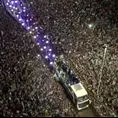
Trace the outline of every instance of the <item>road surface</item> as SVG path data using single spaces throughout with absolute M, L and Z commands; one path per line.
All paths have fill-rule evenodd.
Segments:
M 95 110 L 93 107 L 94 106 L 89 105 L 91 106 L 81 111 L 79 111 L 80 118 L 81 117 L 100 117 L 100 116 Z

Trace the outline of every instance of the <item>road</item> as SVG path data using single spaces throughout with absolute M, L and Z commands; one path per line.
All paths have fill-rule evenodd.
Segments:
M 81 111 L 79 111 L 80 118 L 81 117 L 100 117 L 100 116 L 95 110 L 93 107 L 94 106 L 91 106 Z

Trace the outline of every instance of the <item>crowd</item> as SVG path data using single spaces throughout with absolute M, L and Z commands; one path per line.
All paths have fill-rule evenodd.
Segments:
M 116 113 L 118 113 L 118 71 L 118 38 L 117 25 L 118 15 L 117 0 L 112 1 L 112 0 L 60 0 L 37 0 L 39 1 L 32 0 L 27 1 L 30 3 L 33 10 L 36 14 L 37 19 L 44 29 L 46 29 L 47 33 L 51 35 L 52 41 L 55 45 L 59 53 L 64 53 L 68 58 L 72 60 L 78 72 L 80 77 L 90 93 L 90 97 L 91 97 L 96 108 L 102 116 L 112 116 L 113 111 Z M 22 29 L 18 23 L 14 19 L 10 17 L 4 9 L 2 5 L 0 4 L 0 59 L 0 115 L 3 116 L 58 116 L 56 115 L 65 116 L 78 116 L 78 114 L 73 107 L 71 103 L 67 98 L 61 86 L 53 80 L 53 75 L 49 71 L 47 67 L 44 62 L 38 54 L 37 48 L 32 39 L 26 31 Z M 105 63 L 103 68 L 102 73 L 101 81 L 99 91 L 98 89 L 98 85 L 100 77 L 100 71 L 103 61 L 104 45 L 107 45 L 107 52 L 105 58 Z

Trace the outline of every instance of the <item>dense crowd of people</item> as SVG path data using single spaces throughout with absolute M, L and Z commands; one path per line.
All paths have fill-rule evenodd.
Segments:
M 39 0 L 37 1 L 33 0 L 29 0 L 28 3 L 30 3 L 33 10 L 36 14 L 37 19 L 40 25 L 46 30 L 49 35 L 51 35 L 51 39 L 59 53 L 62 53 L 72 60 L 78 73 L 84 84 L 90 92 L 90 98 L 92 99 L 96 109 L 97 109 L 102 116 L 112 116 L 113 111 L 118 114 L 118 77 L 118 39 L 117 24 L 118 18 L 118 5 L 117 0 L 72 0 Z M 32 39 L 26 31 L 12 18 L 9 15 L 5 10 L 1 3 L 0 6 L 0 45 L 0 96 L 0 116 L 66 116 L 78 116 L 78 114 L 73 107 L 71 103 L 67 98 L 62 88 L 59 84 L 54 81 L 53 76 L 49 71 L 43 60 L 41 58 L 38 53 L 38 49 Z M 105 48 L 104 45 L 107 45 L 107 52 L 105 56 L 105 61 L 103 69 L 101 74 L 100 72 L 103 61 L 103 57 Z M 101 81 L 99 91 L 98 89 L 98 85 L 100 78 L 100 73 L 101 75 Z

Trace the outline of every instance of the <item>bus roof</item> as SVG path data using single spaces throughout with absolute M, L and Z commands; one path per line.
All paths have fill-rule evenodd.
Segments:
M 75 94 L 77 98 L 80 97 L 87 95 L 87 92 L 81 83 L 76 83 L 78 84 L 71 85 L 71 87 Z

